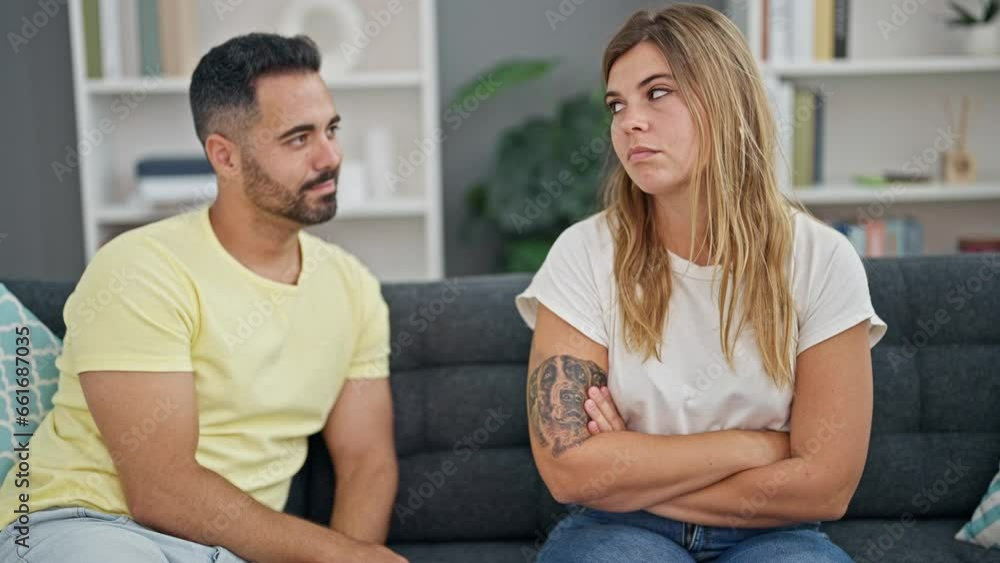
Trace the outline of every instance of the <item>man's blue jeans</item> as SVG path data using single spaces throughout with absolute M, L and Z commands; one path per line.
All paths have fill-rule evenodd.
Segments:
M 537 563 L 589 562 L 616 563 L 644 563 L 648 562 L 683 563 L 710 561 L 717 563 L 851 563 L 852 559 L 824 533 L 820 531 L 818 522 L 804 523 L 785 527 L 757 529 L 703 526 L 668 519 L 643 511 L 624 513 L 611 513 L 572 505 L 569 515 L 553 529 L 538 555 Z
M 7 563 L 247 563 L 223 547 L 203 545 L 164 534 L 142 526 L 127 516 L 110 514 L 79 507 L 60 507 L 35 512 L 30 515 L 28 549 L 16 544 L 16 522 L 0 529 L 0 562 Z

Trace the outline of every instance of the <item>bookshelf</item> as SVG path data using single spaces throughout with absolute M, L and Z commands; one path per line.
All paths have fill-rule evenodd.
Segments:
M 797 187 L 793 191 L 794 199 L 808 206 L 857 205 L 876 203 L 890 204 L 895 202 L 913 204 L 932 204 L 942 202 L 958 203 L 969 202 L 983 202 L 1000 201 L 1000 183 L 995 184 L 979 184 L 956 186 L 938 184 L 922 185 L 904 185 L 880 187 L 874 187 L 851 185 L 823 185 L 808 187 Z
M 345 163 L 363 161 L 367 128 L 377 126 L 390 131 L 394 171 L 402 180 L 390 196 L 353 201 L 343 196 L 336 217 L 326 224 L 309 227 L 308 231 L 355 254 L 383 281 L 438 279 L 443 276 L 443 207 L 439 142 L 426 149 L 440 127 L 437 67 L 436 0 L 411 0 L 402 4 L 402 11 L 368 37 L 357 64 L 347 72 L 323 73 L 343 120 L 340 136 Z M 124 73 L 106 78 L 88 76 L 83 0 L 69 1 L 75 103 L 78 137 L 73 166 L 79 166 L 85 255 L 88 261 L 103 243 L 124 231 L 194 208 L 196 203 L 167 207 L 151 204 L 138 197 L 134 170 L 136 162 L 147 157 L 202 154 L 194 131 L 187 96 L 190 76 L 140 76 Z M 197 11 L 198 56 L 232 36 L 253 31 L 285 32 L 276 26 L 289 2 L 277 3 L 266 0 L 242 0 L 230 3 L 234 9 L 220 15 L 212 2 L 191 2 Z M 350 0 L 368 24 L 374 12 L 387 8 L 382 0 Z
M 848 60 L 772 63 L 762 65 L 763 72 L 782 79 L 791 79 L 813 77 L 832 77 L 904 75 L 928 75 L 962 73 L 977 73 L 1000 72 L 1000 58 L 959 56 L 939 56 L 933 57 L 861 60 Z
M 794 91 L 808 90 L 823 92 L 822 125 L 816 125 L 814 161 L 819 170 L 813 178 L 792 182 L 790 169 L 782 177 L 782 187 L 795 199 L 822 220 L 855 222 L 873 219 L 915 219 L 923 226 L 925 254 L 949 254 L 958 252 L 958 240 L 969 235 L 1000 238 L 1000 159 L 991 158 L 1000 126 L 1000 56 L 975 56 L 963 54 L 961 31 L 944 26 L 941 15 L 948 12 L 948 0 L 927 0 L 904 24 L 889 28 L 879 22 L 894 22 L 892 0 L 730 0 L 725 8 L 743 31 L 759 63 L 777 113 L 783 157 L 791 169 L 802 112 L 796 112 Z M 957 108 L 963 95 L 972 99 L 967 146 L 976 159 L 977 178 L 969 184 L 943 184 L 940 147 L 954 145 L 944 101 Z M 833 6 L 833 23 L 840 5 L 847 6 L 846 17 L 841 18 L 844 40 L 832 50 L 813 43 L 829 19 L 816 26 L 816 14 Z M 929 183 L 870 186 L 853 183 L 854 176 L 879 174 L 889 171 L 918 171 L 931 177 Z M 766 20 L 765 5 L 771 10 L 790 8 L 783 18 Z M 773 37 L 773 29 L 784 26 L 785 37 Z
M 187 95 L 190 81 L 186 78 L 172 77 L 145 77 L 141 78 L 91 79 L 86 81 L 85 88 L 92 95 L 125 95 L 142 90 L 151 95 L 166 94 L 176 94 Z M 424 82 L 422 73 L 414 71 L 401 71 L 397 72 L 370 72 L 347 76 L 327 81 L 328 87 L 334 90 L 347 89 L 398 88 L 420 88 Z

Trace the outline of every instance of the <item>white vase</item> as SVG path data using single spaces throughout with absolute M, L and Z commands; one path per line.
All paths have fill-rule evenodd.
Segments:
M 978 24 L 969 26 L 966 31 L 965 40 L 965 50 L 969 55 L 980 56 L 991 56 L 1000 54 L 1000 20 L 996 20 L 987 24 Z
M 390 178 L 396 174 L 394 167 L 396 156 L 393 133 L 389 127 L 381 125 L 371 125 L 364 135 L 364 159 L 371 191 L 370 195 L 377 199 L 387 199 L 395 195 L 396 187 Z

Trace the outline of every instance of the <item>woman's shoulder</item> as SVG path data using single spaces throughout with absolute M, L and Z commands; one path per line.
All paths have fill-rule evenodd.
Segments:
M 844 235 L 832 227 L 809 214 L 798 210 L 792 210 L 793 230 L 793 263 L 806 263 L 822 264 L 835 256 L 849 250 L 854 253 L 853 247 Z
M 835 229 L 809 214 L 797 210 L 793 212 L 794 236 L 791 266 L 791 281 L 795 292 L 810 292 L 809 288 L 816 285 L 823 285 L 832 277 L 842 281 L 851 278 L 864 279 L 865 275 L 862 260 L 847 237 Z
M 610 257 L 613 253 L 613 239 L 607 218 L 607 211 L 602 211 L 577 222 L 564 230 L 559 236 L 553 248 L 563 252 L 584 253 L 594 256 L 606 255 Z

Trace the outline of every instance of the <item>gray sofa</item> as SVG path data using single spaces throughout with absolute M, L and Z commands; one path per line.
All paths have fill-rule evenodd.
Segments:
M 530 562 L 547 533 L 566 511 L 551 498 L 532 461 L 524 409 L 526 364 L 531 335 L 513 308 L 513 297 L 529 282 L 526 275 L 458 279 L 447 283 L 388 284 L 383 288 L 392 317 L 392 383 L 401 480 L 389 542 L 413 562 Z M 875 409 L 871 447 L 861 484 L 844 520 L 824 524 L 824 530 L 859 562 L 1000 562 L 1000 550 L 987 550 L 955 541 L 952 536 L 968 520 L 998 467 L 1000 448 L 1000 255 L 866 260 L 874 307 L 891 328 L 874 352 Z M 295 480 L 286 511 L 323 523 L 329 519 L 334 475 L 322 441 L 313 436 L 307 463 Z M 57 334 L 64 333 L 61 310 L 72 284 L 6 281 L 7 286 Z

